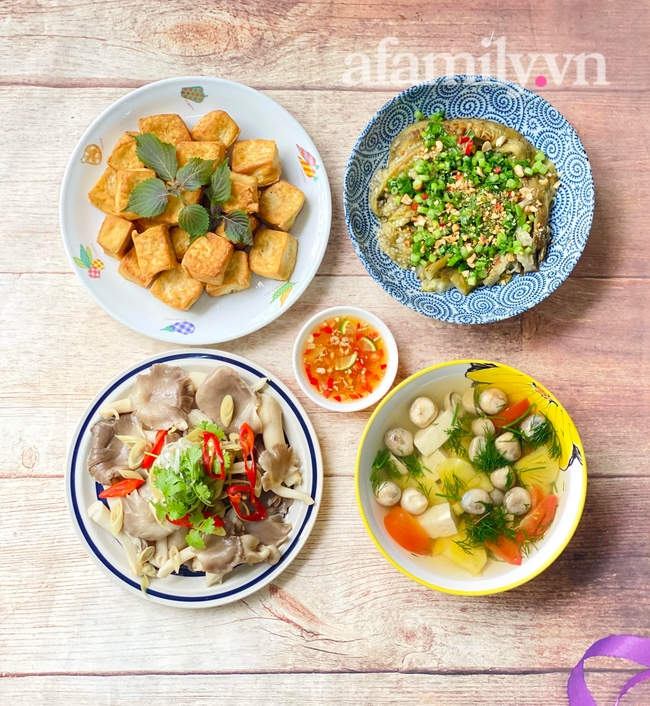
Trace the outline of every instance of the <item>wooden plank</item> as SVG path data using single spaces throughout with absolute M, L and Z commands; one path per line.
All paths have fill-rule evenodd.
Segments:
M 399 703 L 405 706 L 465 706 L 477 703 L 497 703 L 501 706 L 539 706 L 543 699 L 544 706 L 565 706 L 567 673 L 557 673 L 502 675 L 498 674 L 439 675 L 407 674 L 356 674 L 214 675 L 84 676 L 30 676 L 18 678 L 0 678 L 0 697 L 13 706 L 85 706 L 90 702 L 99 706 L 123 706 L 154 701 L 159 706 L 212 706 L 222 694 L 240 706 L 257 706 L 268 703 L 298 703 L 304 706 L 321 706 L 325 703 L 335 703 L 341 706 L 374 706 L 378 703 Z M 601 704 L 612 704 L 625 679 L 632 673 L 605 673 L 588 674 L 591 691 Z M 650 684 L 646 682 L 636 688 L 625 697 L 625 706 L 644 706 L 650 699 Z
M 0 134 L 0 151 L 7 165 L 20 164 L 20 168 L 4 186 L 7 201 L 13 204 L 0 222 L 0 238 L 11 242 L 13 247 L 0 249 L 0 272 L 70 272 L 71 268 L 61 245 L 56 198 L 67 162 L 76 142 L 93 119 L 127 91 L 123 89 L 61 89 L 6 87 L 0 89 L 0 99 L 6 108 L 3 130 Z M 645 245 L 645 198 L 641 179 L 629 179 L 629 155 L 633 153 L 636 172 L 650 171 L 650 152 L 638 149 L 638 114 L 650 112 L 650 94 L 593 92 L 584 94 L 569 91 L 553 94 L 552 102 L 575 125 L 583 140 L 595 171 L 598 196 L 596 215 L 589 243 L 574 275 L 580 277 L 646 277 L 650 263 L 650 254 Z M 317 91 L 313 92 L 271 90 L 265 92 L 292 112 L 311 135 L 320 151 L 331 182 L 333 201 L 333 221 L 330 244 L 320 270 L 321 274 L 362 275 L 365 270 L 355 254 L 346 229 L 341 198 L 345 165 L 359 133 L 373 113 L 394 95 L 394 91 L 372 92 Z M 601 136 L 611 131 L 612 116 L 617 116 L 616 148 Z M 31 103 L 48 108 L 32 112 L 29 123 L 24 120 L 24 106 Z M 48 135 L 46 140 L 36 139 L 36 135 Z M 356 107 L 351 114 L 349 107 L 351 100 Z
M 0 670 L 7 673 L 200 672 L 404 672 L 493 671 L 570 669 L 592 642 L 613 631 L 650 636 L 650 605 L 644 578 L 650 569 L 650 525 L 622 522 L 621 517 L 644 517 L 650 479 L 592 479 L 585 516 L 572 543 L 552 567 L 528 585 L 505 594 L 482 598 L 447 597 L 415 584 L 392 568 L 376 551 L 359 520 L 351 477 L 327 479 L 321 513 L 305 549 L 274 584 L 241 602 L 206 612 L 163 608 L 129 594 L 102 575 L 86 555 L 71 528 L 65 509 L 64 486 L 60 479 L 0 479 L 0 546 L 4 547 L 0 587 Z
M 428 365 L 446 360 L 475 357 L 505 361 L 535 376 L 561 399 L 572 415 L 583 438 L 591 475 L 650 475 L 650 421 L 650 381 L 643 329 L 639 327 L 639 312 L 649 305 L 649 292 L 642 280 L 604 281 L 572 278 L 531 313 L 479 329 L 431 321 L 397 304 L 367 277 L 317 277 L 300 300 L 281 317 L 282 326 L 267 327 L 241 340 L 224 344 L 220 348 L 249 357 L 279 376 L 295 392 L 312 419 L 323 448 L 327 474 L 352 475 L 354 467 L 354 453 L 370 411 L 347 414 L 343 425 L 338 413 L 327 412 L 306 398 L 294 379 L 289 352 L 300 327 L 309 315 L 336 302 L 351 301 L 378 314 L 395 334 L 400 353 L 398 381 Z M 94 303 L 72 274 L 64 275 L 0 275 L 0 355 L 5 363 L 0 383 L 0 435 L 13 441 L 0 448 L 0 475 L 61 475 L 66 449 L 81 414 L 96 392 L 123 368 L 151 354 L 172 348 L 137 334 L 112 319 Z M 43 317 L 43 303 L 48 302 L 47 317 Z
M 317 88 L 341 86 L 346 68 L 345 59 L 354 52 L 364 52 L 375 57 L 379 41 L 386 36 L 398 38 L 399 46 L 389 48 L 388 81 L 394 68 L 392 58 L 400 52 L 411 51 L 420 59 L 417 73 L 403 72 L 394 79 L 408 85 L 426 79 L 424 56 L 439 52 L 469 52 L 474 58 L 474 71 L 461 61 L 449 73 L 474 73 L 482 70 L 479 58 L 487 53 L 482 40 L 506 38 L 505 54 L 557 54 L 561 71 L 564 54 L 600 52 L 607 60 L 606 79 L 613 88 L 647 88 L 648 44 L 637 40 L 648 35 L 648 17 L 634 5 L 599 0 L 590 4 L 590 13 L 578 6 L 556 1 L 546 3 L 543 12 L 531 12 L 527 5 L 511 0 L 489 7 L 479 1 L 437 3 L 434 18 L 425 0 L 405 2 L 281 2 L 262 4 L 249 0 L 233 6 L 198 7 L 187 0 L 167 2 L 164 13 L 143 11 L 140 7 L 122 0 L 97 6 L 66 0 L 45 6 L 33 0 L 23 3 L 14 0 L 6 3 L 1 50 L 4 57 L 2 72 L 5 81 L 70 86 L 107 81 L 133 86 L 165 76 L 205 74 L 223 76 L 264 88 Z M 550 73 L 540 57 L 531 68 L 530 86 L 538 72 Z M 491 64 L 487 72 L 497 71 L 497 51 L 494 43 L 489 49 Z M 561 86 L 576 82 L 576 72 L 572 64 Z M 506 77 L 517 79 L 512 60 L 505 59 Z M 525 55 L 521 64 L 525 73 L 530 59 Z M 435 73 L 445 74 L 444 64 L 440 61 Z M 375 68 L 371 81 L 381 81 Z M 407 66 L 398 60 L 397 67 Z

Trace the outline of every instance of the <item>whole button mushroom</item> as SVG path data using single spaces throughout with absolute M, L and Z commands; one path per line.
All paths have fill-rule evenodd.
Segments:
M 485 449 L 486 445 L 486 438 L 482 436 L 477 436 L 472 439 L 469 447 L 468 454 L 470 461 L 474 461 L 479 454 Z
M 521 515 L 526 513 L 531 507 L 531 494 L 525 489 L 520 487 L 516 487 L 509 490 L 504 496 L 503 503 L 506 511 L 514 515 Z
M 521 456 L 521 446 L 518 440 L 512 432 L 505 432 L 495 439 L 495 448 L 505 461 L 512 462 L 517 461 Z
M 385 481 L 379 485 L 375 492 L 376 499 L 379 504 L 386 507 L 391 507 L 395 505 L 400 501 L 401 495 L 401 490 L 398 485 L 391 481 Z
M 424 494 L 414 488 L 406 488 L 401 496 L 400 505 L 404 510 L 413 515 L 418 515 L 423 513 L 428 507 L 428 500 Z
M 457 407 L 459 410 L 462 405 L 462 398 L 460 394 L 456 392 L 450 392 L 445 395 L 444 400 L 443 406 L 446 411 L 456 412 Z
M 418 397 L 412 404 L 409 411 L 409 417 L 412 423 L 420 428 L 424 428 L 430 425 L 436 418 L 438 414 L 438 408 L 434 401 L 427 397 Z
M 411 432 L 402 428 L 393 428 L 386 432 L 384 438 L 384 442 L 388 450 L 396 456 L 401 457 L 410 455 L 414 452 L 413 436 Z
M 500 506 L 503 505 L 504 495 L 503 491 L 496 488 L 489 493 L 492 504 L 496 506 Z
M 509 489 L 513 485 L 515 477 L 513 471 L 507 466 L 494 470 L 490 475 L 490 480 L 493 486 L 498 489 L 504 491 Z
M 464 511 L 470 514 L 477 515 L 485 514 L 492 502 L 489 494 L 484 490 L 476 488 L 465 492 L 461 499 L 461 505 Z
M 461 399 L 464 410 L 468 413 L 476 416 L 480 413 L 475 404 L 475 389 L 471 387 L 466 390 Z
M 492 416 L 496 415 L 507 406 L 508 400 L 504 392 L 497 388 L 487 388 L 479 395 L 479 406 L 485 413 Z
M 530 438 L 536 428 L 542 425 L 546 420 L 542 415 L 538 414 L 532 414 L 525 418 L 519 425 L 521 430 L 526 437 Z
M 495 433 L 495 427 L 493 423 L 490 419 L 480 417 L 473 420 L 471 426 L 472 433 L 476 436 L 482 436 L 486 437 Z

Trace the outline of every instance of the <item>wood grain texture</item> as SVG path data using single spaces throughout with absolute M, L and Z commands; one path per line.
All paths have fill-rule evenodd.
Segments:
M 550 0 L 542 5 L 511 0 L 369 1 L 197 3 L 187 0 L 87 3 L 70 0 L 6 0 L 0 16 L 0 168 L 5 175 L 0 232 L 0 563 L 0 703 L 15 706 L 203 705 L 227 699 L 240 704 L 416 704 L 530 706 L 565 704 L 568 672 L 591 642 L 615 631 L 649 636 L 650 526 L 627 518 L 647 517 L 650 492 L 650 369 L 646 175 L 650 169 L 647 135 L 650 127 L 650 2 Z M 257 87 L 289 110 L 314 138 L 333 186 L 333 222 L 330 244 L 316 279 L 297 303 L 274 326 L 221 347 L 251 358 L 283 379 L 305 405 L 323 446 L 326 480 L 323 508 L 306 548 L 278 580 L 260 593 L 223 609 L 195 612 L 161 608 L 122 591 L 99 572 L 77 541 L 66 509 L 63 476 L 68 445 L 83 409 L 106 381 L 140 358 L 172 348 L 124 328 L 102 311 L 83 290 L 62 249 L 58 223 L 58 194 L 68 156 L 90 121 L 130 89 L 171 75 L 218 75 Z M 585 253 L 567 283 L 538 307 L 514 319 L 477 328 L 430 321 L 400 306 L 374 284 L 355 255 L 345 228 L 341 196 L 346 158 L 368 118 L 403 86 L 377 83 L 375 52 L 382 37 L 400 41 L 390 52 L 413 51 L 421 59 L 432 52 L 484 54 L 483 38 L 506 37 L 508 53 L 558 55 L 600 52 L 606 59 L 608 85 L 595 86 L 593 66 L 588 67 L 589 86 L 576 86 L 573 64 L 564 83 L 539 90 L 577 129 L 592 163 L 597 197 L 595 220 Z M 320 308 L 350 301 L 372 310 L 393 329 L 400 351 L 399 381 L 430 363 L 465 357 L 493 358 L 520 367 L 545 383 L 567 406 L 583 438 L 591 479 L 584 517 L 572 542 L 555 564 L 530 584 L 491 598 L 458 598 L 432 593 L 393 570 L 375 550 L 357 514 L 353 484 L 354 456 L 370 411 L 345 416 L 326 412 L 305 399 L 294 380 L 289 353 L 302 322 Z M 600 704 L 610 704 L 634 665 L 594 659 L 588 679 Z M 352 52 L 367 52 L 373 63 L 372 85 L 349 86 L 342 79 Z M 625 705 L 650 703 L 650 685 L 627 694 Z M 544 65 L 538 57 L 527 86 Z M 507 79 L 518 80 L 508 58 Z

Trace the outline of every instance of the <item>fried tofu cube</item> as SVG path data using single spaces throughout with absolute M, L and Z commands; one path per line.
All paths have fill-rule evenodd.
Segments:
M 288 281 L 294 269 L 297 257 L 298 241 L 289 233 L 282 231 L 271 230 L 259 228 L 254 237 L 254 243 L 249 255 L 249 266 L 252 271 L 261 276 L 276 280 Z
M 126 210 L 133 190 L 139 183 L 148 179 L 156 178 L 155 171 L 148 169 L 139 169 L 137 170 L 118 170 L 117 175 L 116 188 L 114 204 L 114 213 L 127 220 L 137 220 L 138 214 Z
M 133 233 L 134 248 L 136 252 L 140 269 L 143 275 L 152 276 L 160 272 L 172 269 L 177 263 L 168 228 L 164 225 L 157 225 L 141 233 Z
M 134 283 L 143 288 L 147 288 L 152 282 L 157 275 L 145 275 L 140 268 L 135 248 L 127 252 L 120 262 L 118 269 L 118 273 L 125 279 Z
M 235 141 L 240 133 L 240 128 L 227 112 L 220 110 L 216 110 L 202 116 L 190 132 L 193 141 L 219 141 L 228 149 Z
M 107 161 L 109 165 L 116 169 L 129 170 L 133 170 L 145 168 L 145 166 L 138 158 L 136 152 L 136 143 L 132 136 L 138 134 L 135 132 L 126 132 L 120 137 Z
M 107 214 L 103 222 L 98 235 L 97 241 L 100 246 L 106 255 L 116 259 L 121 260 L 131 247 L 132 243 L 132 235 L 135 230 L 134 224 L 130 221 L 111 214 Z
M 170 196 L 168 200 L 168 204 L 164 212 L 152 219 L 158 224 L 177 225 L 179 221 L 179 215 L 184 206 L 181 200 L 174 196 Z M 195 191 L 188 191 L 182 190 L 181 192 L 186 205 L 199 203 L 202 195 L 202 188 Z
M 178 264 L 175 267 L 162 273 L 154 283 L 151 289 L 151 294 L 171 308 L 186 312 L 200 297 L 203 291 L 204 284 L 191 277 L 182 265 Z
M 204 237 L 197 238 L 188 249 L 183 259 L 182 264 L 191 276 L 204 283 L 218 285 L 222 284 L 227 266 L 232 258 L 234 250 L 232 243 L 214 233 L 209 233 Z
M 259 209 L 260 217 L 269 225 L 284 231 L 289 231 L 293 225 L 298 214 L 301 210 L 305 201 L 305 195 L 300 189 L 283 180 L 280 180 L 263 191 L 260 196 Z
M 111 166 L 108 166 L 98 181 L 88 194 L 89 199 L 93 205 L 102 211 L 107 214 L 115 214 L 117 179 L 118 171 Z
M 191 158 L 199 158 L 205 160 L 216 160 L 214 167 L 215 169 L 224 160 L 226 147 L 221 142 L 215 141 L 198 142 L 190 141 L 179 143 L 177 147 L 177 158 L 179 168 L 185 166 L 189 162 Z
M 218 297 L 244 290 L 249 288 L 251 277 L 247 253 L 243 251 L 235 251 L 225 271 L 223 281 L 221 285 L 214 285 L 210 284 L 206 285 L 206 292 L 212 297 Z
M 181 262 L 190 245 L 190 234 L 178 226 L 175 226 L 170 229 L 170 235 L 177 260 Z
M 250 215 L 249 214 L 249 218 L 251 225 L 251 231 L 254 233 L 260 225 L 260 223 L 259 219 L 254 216 Z
M 141 233 L 156 225 L 159 225 L 155 218 L 139 218 L 131 222 L 133 222 L 138 232 Z
M 226 214 L 238 209 L 244 210 L 248 213 L 257 212 L 259 208 L 259 194 L 257 178 L 252 176 L 230 172 L 231 186 L 231 197 L 223 204 L 222 209 Z
M 276 141 L 271 140 L 255 139 L 236 142 L 233 147 L 231 162 L 231 171 L 257 177 L 259 187 L 265 186 L 274 183 L 280 178 L 282 165 Z
M 186 142 L 192 140 L 184 122 L 178 114 L 159 114 L 140 118 L 138 121 L 138 126 L 140 133 L 153 133 L 162 141 L 176 146 L 182 142 Z

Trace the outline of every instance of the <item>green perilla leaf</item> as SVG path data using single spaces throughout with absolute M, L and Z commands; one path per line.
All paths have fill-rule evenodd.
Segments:
M 209 182 L 216 160 L 205 160 L 198 158 L 191 158 L 187 164 L 179 169 L 176 175 L 176 181 L 181 188 L 188 191 L 192 191 Z
M 150 218 L 160 215 L 166 208 L 169 196 L 167 188 L 164 182 L 156 178 L 151 178 L 138 183 L 131 192 L 128 204 L 125 210 L 132 212 L 143 218 Z
M 198 204 L 191 204 L 183 208 L 179 214 L 179 226 L 189 234 L 191 244 L 198 237 L 203 236 L 207 233 L 210 219 L 207 210 L 202 206 Z
M 210 177 L 210 184 L 206 190 L 206 194 L 212 203 L 221 205 L 229 199 L 231 194 L 231 190 L 230 169 L 227 161 L 223 161 L 215 170 Z
M 136 142 L 136 154 L 139 160 L 147 167 L 155 171 L 158 176 L 165 181 L 173 181 L 176 175 L 178 168 L 177 155 L 175 146 L 171 144 L 163 142 L 153 133 L 145 133 L 133 135 Z
M 230 213 L 223 215 L 225 234 L 230 241 L 237 243 L 241 243 L 245 245 L 253 245 L 253 239 L 251 225 L 249 216 L 242 210 L 236 209 Z

